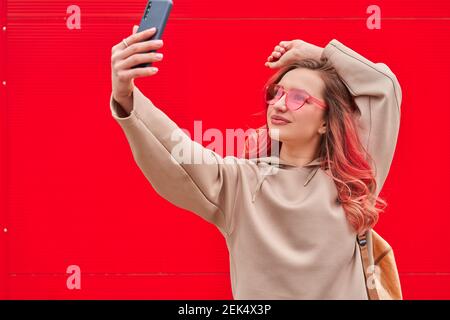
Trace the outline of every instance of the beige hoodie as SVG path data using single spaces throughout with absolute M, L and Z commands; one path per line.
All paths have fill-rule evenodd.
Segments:
M 222 157 L 186 136 L 182 143 L 194 152 L 202 152 L 207 163 L 187 164 L 174 161 L 171 152 L 181 141 L 170 139 L 173 131 L 180 128 L 167 115 L 153 104 L 138 88 L 133 89 L 133 110 L 129 116 L 125 116 L 121 107 L 111 96 L 110 105 L 112 115 L 126 135 L 135 161 L 157 193 L 176 206 L 189 210 L 216 226 L 225 238 L 229 252 L 231 285 L 234 299 L 367 299 L 361 259 L 355 233 L 347 222 L 342 206 L 337 201 L 336 183 L 318 166 L 319 158 L 302 167 L 287 165 L 276 156 L 243 160 L 232 156 Z M 330 60 L 353 95 L 361 111 L 360 123 L 360 133 L 363 143 L 374 159 L 378 195 L 388 173 L 394 153 L 399 129 L 402 92 L 396 77 L 384 63 L 373 63 L 333 38 L 324 49 L 323 55 Z

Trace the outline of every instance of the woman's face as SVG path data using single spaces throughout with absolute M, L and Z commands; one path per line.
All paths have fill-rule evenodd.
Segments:
M 267 114 L 267 121 L 269 132 L 273 129 L 279 129 L 278 133 L 278 137 L 271 135 L 271 138 L 282 142 L 293 143 L 304 145 L 314 141 L 314 138 L 320 137 L 320 133 L 325 129 L 325 121 L 324 117 L 325 111 L 308 100 L 300 109 L 293 111 L 287 108 L 285 104 L 286 95 L 284 94 L 281 99 L 274 104 L 268 105 Z M 304 68 L 296 68 L 286 73 L 278 83 L 288 90 L 292 88 L 303 89 L 311 95 L 316 98 L 324 101 L 322 94 L 325 84 L 316 71 Z M 272 123 L 271 117 L 275 115 L 281 116 L 291 122 L 283 124 Z

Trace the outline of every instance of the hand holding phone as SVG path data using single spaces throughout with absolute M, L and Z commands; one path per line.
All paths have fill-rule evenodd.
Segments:
M 144 63 L 160 61 L 162 59 L 157 57 L 157 53 L 153 52 L 150 54 L 142 54 L 150 50 L 155 51 L 163 46 L 162 42 L 158 44 L 158 40 L 153 40 L 143 41 L 150 38 L 154 35 L 155 30 L 148 29 L 141 32 L 137 33 L 138 26 L 133 26 L 133 33 L 112 47 L 111 60 L 112 86 L 113 97 L 123 108 L 128 113 L 131 111 L 133 100 L 132 94 L 134 86 L 134 78 L 141 77 L 152 76 L 156 74 L 158 70 L 154 67 L 132 68 L 135 63 Z M 132 45 L 134 50 L 129 50 Z

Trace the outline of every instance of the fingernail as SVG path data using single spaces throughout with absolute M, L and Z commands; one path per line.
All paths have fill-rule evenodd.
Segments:
M 163 56 L 163 54 L 159 53 L 158 52 L 155 56 L 157 57 L 155 58 L 161 59 Z
M 149 29 L 149 31 L 153 31 L 157 28 L 153 27 Z

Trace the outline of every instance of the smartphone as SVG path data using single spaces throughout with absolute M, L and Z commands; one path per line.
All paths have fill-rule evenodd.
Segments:
M 156 33 L 151 37 L 142 41 L 155 40 L 162 39 L 162 35 L 164 31 L 166 24 L 172 8 L 173 4 L 172 0 L 149 0 L 143 14 L 139 27 L 137 31 L 138 32 L 149 29 L 156 26 Z M 152 66 L 152 63 L 141 63 L 130 68 L 147 67 Z M 154 52 L 157 50 L 152 50 L 148 52 Z

